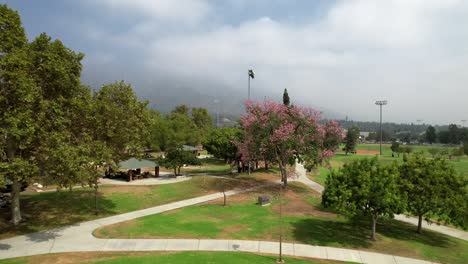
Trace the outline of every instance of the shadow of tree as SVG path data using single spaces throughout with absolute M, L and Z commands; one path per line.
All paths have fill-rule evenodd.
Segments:
M 294 239 L 302 243 L 325 246 L 330 245 L 357 248 L 370 248 L 374 243 L 369 239 L 371 234 L 371 225 L 370 221 L 364 218 L 357 218 L 346 221 L 332 221 L 325 219 L 311 218 L 309 219 L 303 219 L 293 223 L 293 235 Z M 416 234 L 414 226 L 394 220 L 380 220 L 377 226 L 377 234 L 397 240 L 416 242 L 427 245 L 447 248 L 455 246 L 455 242 L 444 235 L 438 233 L 427 231 L 422 234 Z
M 22 216 L 25 219 L 16 226 L 10 225 L 11 214 L 9 209 L 2 209 L 0 212 L 0 218 L 2 222 L 0 225 L 0 237 L 10 237 L 16 235 L 29 234 L 31 240 L 38 241 L 44 241 L 54 238 L 60 229 L 56 227 L 69 225 L 118 213 L 115 209 L 116 205 L 108 197 L 101 195 L 98 196 L 99 215 L 95 215 L 94 204 L 94 190 L 79 189 L 81 190 L 57 192 L 52 192 L 30 195 L 26 195 L 21 198 Z M 41 230 L 53 229 L 51 231 L 35 233 Z
M 11 248 L 11 245 L 5 244 L 0 244 L 0 250 L 7 250 Z

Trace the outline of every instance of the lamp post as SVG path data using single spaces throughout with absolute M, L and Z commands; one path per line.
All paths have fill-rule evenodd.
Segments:
M 253 79 L 254 79 L 255 75 L 254 71 L 251 69 L 249 69 L 248 72 L 248 100 L 250 100 L 250 80 Z
M 248 99 L 250 102 L 250 79 L 254 79 L 255 75 L 254 71 L 251 69 L 249 69 L 248 72 Z M 248 163 L 248 175 L 250 175 L 250 170 L 251 172 L 250 166 L 251 162 L 249 158 Z
M 279 191 L 280 215 L 279 213 L 280 219 L 280 227 L 279 246 L 279 258 L 276 263 L 285 263 L 284 259 L 282 257 L 282 241 L 283 229 L 282 224 L 283 226 L 282 219 L 282 195 L 283 185 L 281 182 L 279 185 Z
M 383 100 L 381 101 L 376 101 L 375 104 L 380 106 L 380 155 L 382 155 L 382 137 L 383 139 L 382 133 L 383 135 L 382 130 L 382 107 L 383 105 L 387 105 L 387 100 Z

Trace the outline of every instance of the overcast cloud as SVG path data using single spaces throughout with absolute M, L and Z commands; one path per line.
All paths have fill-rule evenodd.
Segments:
M 385 120 L 400 122 L 415 122 L 419 119 L 427 123 L 459 123 L 463 119 L 468 119 L 468 29 L 468 3 L 461 0 L 362 0 L 328 1 L 260 0 L 256 1 L 236 0 L 224 1 L 192 0 L 128 0 L 44 1 L 41 5 L 24 0 L 5 2 L 12 7 L 19 10 L 31 39 L 42 31 L 62 40 L 69 46 L 86 54 L 83 79 L 93 85 L 117 79 L 130 80 L 140 94 L 152 100 L 168 89 L 183 98 L 185 90 L 228 100 L 229 96 L 236 100 L 246 96 L 247 69 L 254 68 L 257 77 L 252 81 L 252 94 L 255 99 L 278 98 L 286 86 L 294 103 L 315 106 L 315 107 L 357 120 L 378 120 L 378 113 L 373 101 L 386 98 L 390 103 L 385 108 Z

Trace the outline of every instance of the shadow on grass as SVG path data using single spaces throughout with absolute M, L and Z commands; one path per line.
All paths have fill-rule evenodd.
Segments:
M 356 248 L 368 248 L 372 246 L 374 242 L 369 239 L 371 235 L 371 222 L 365 219 L 355 219 L 347 221 L 332 221 L 324 219 L 314 218 L 303 219 L 293 223 L 293 238 L 300 242 L 304 243 L 325 246 L 331 245 Z M 381 220 L 377 225 L 377 234 L 393 239 L 402 241 L 415 242 L 430 246 L 449 248 L 455 245 L 454 241 L 443 235 L 425 230 L 424 234 L 417 234 L 414 226 L 394 220 Z
M 21 205 L 22 215 L 24 220 L 16 226 L 11 225 L 9 222 L 11 218 L 11 213 L 9 208 L 0 210 L 0 238 L 10 237 L 16 235 L 27 234 L 31 233 L 29 239 L 36 241 L 43 241 L 53 239 L 60 229 L 56 229 L 45 232 L 35 233 L 35 232 L 73 224 L 114 214 L 118 213 L 114 202 L 105 196 L 99 195 L 98 201 L 99 215 L 95 215 L 94 200 L 94 190 L 83 190 L 81 189 L 70 192 L 66 191 L 62 192 L 52 192 L 30 195 L 21 196 Z

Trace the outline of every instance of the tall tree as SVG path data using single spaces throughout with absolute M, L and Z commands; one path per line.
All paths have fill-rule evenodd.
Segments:
M 18 13 L 10 9 L 5 5 L 0 5 L 0 153 L 0 182 L 7 180 L 12 183 L 11 202 L 12 224 L 17 225 L 22 219 L 20 205 L 20 185 L 22 181 L 26 181 L 37 172 L 36 156 L 35 152 L 40 134 L 40 123 L 36 115 L 40 109 L 41 93 L 30 73 L 32 62 L 25 34 Z
M 358 142 L 360 132 L 358 127 L 354 126 L 350 128 L 347 131 L 345 139 L 345 149 L 346 155 L 350 152 L 355 152 L 357 144 L 357 140 Z
M 107 144 L 112 150 L 114 159 L 118 161 L 138 152 L 138 151 L 147 141 L 150 121 L 147 106 L 148 102 L 139 100 L 135 94 L 130 84 L 129 85 L 122 81 L 104 85 L 103 84 L 102 88 L 93 95 L 93 103 L 95 108 L 93 115 L 94 119 L 92 123 L 96 124 L 96 139 Z
M 199 130 L 201 135 L 205 136 L 208 131 L 212 128 L 213 128 L 213 121 L 207 109 L 203 108 L 199 107 L 201 108 L 193 108 L 191 109 L 192 119 L 195 125 L 198 129 Z
M 398 158 L 401 152 L 401 148 L 400 145 L 397 141 L 393 141 L 391 147 L 391 149 L 393 153 L 397 153 L 398 156 Z
M 5 4 L 0 5 L 0 53 L 10 53 L 17 49 L 21 49 L 25 47 L 27 43 L 27 39 L 22 25 L 20 16 L 19 16 L 18 12 L 11 9 Z
M 466 180 L 461 175 L 457 174 L 454 168 L 444 159 L 437 157 L 430 159 L 425 158 L 420 152 L 409 156 L 404 159 L 404 163 L 400 167 L 401 182 L 400 184 L 408 212 L 418 216 L 418 223 L 417 232 L 421 234 L 422 226 L 422 221 L 424 217 L 429 217 L 439 215 L 453 215 L 460 208 L 452 206 L 459 195 L 466 193 L 467 184 Z M 462 208 L 467 208 L 465 204 Z
M 175 176 L 180 175 L 180 171 L 182 166 L 184 166 L 184 164 L 193 165 L 199 165 L 201 164 L 199 160 L 194 154 L 189 151 L 185 151 L 182 147 L 178 147 L 168 150 L 164 158 L 159 158 L 158 162 L 163 166 L 169 169 L 173 169 L 174 170 L 174 174 Z
M 435 128 L 433 126 L 429 126 L 426 131 L 425 137 L 426 135 L 426 140 L 429 144 L 433 144 L 436 141 L 437 137 Z
M 450 124 L 448 128 L 448 139 L 449 143 L 454 144 L 460 144 L 460 130 L 456 124 Z
M 235 160 L 238 150 L 236 143 L 241 140 L 242 136 L 242 131 L 237 128 L 232 128 L 226 127 L 224 128 L 212 129 L 205 138 L 203 142 L 203 145 L 208 152 L 212 154 L 217 158 L 224 159 L 227 164 L 228 162 L 231 166 L 231 170 L 232 172 L 233 161 Z
M 308 154 L 313 155 L 322 159 L 326 159 L 332 156 L 337 147 L 330 144 L 326 137 L 342 136 L 342 130 L 336 122 L 328 122 L 324 124 L 319 124 L 319 114 L 312 109 L 295 106 L 291 107 L 272 101 L 266 101 L 259 103 L 248 101 L 246 104 L 246 114 L 241 117 L 241 122 L 244 132 L 244 137 L 243 142 L 240 147 L 244 161 L 258 160 L 263 159 L 262 155 L 273 155 L 280 167 L 282 182 L 287 186 L 287 173 L 286 168 L 287 164 L 296 158 L 301 159 L 301 155 Z
M 322 203 L 324 207 L 331 207 L 344 214 L 351 217 L 357 215 L 367 215 L 371 217 L 372 223 L 372 231 L 371 239 L 375 241 L 376 228 L 376 224 L 379 218 L 383 216 L 392 217 L 394 213 L 399 213 L 402 209 L 398 186 L 398 168 L 396 164 L 384 165 L 378 162 L 377 158 L 367 159 L 359 160 L 344 165 L 341 169 L 331 172 L 327 178 L 324 192 L 322 196 Z
M 287 106 L 290 106 L 290 99 L 286 88 L 285 87 L 283 94 L 283 104 Z

